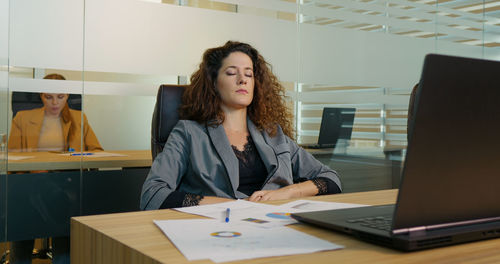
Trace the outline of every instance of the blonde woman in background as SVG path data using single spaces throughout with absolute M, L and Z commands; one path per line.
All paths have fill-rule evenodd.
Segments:
M 77 151 L 88 151 L 103 150 L 98 140 L 89 124 L 85 115 L 83 115 L 83 129 L 82 127 L 82 116 L 81 111 L 70 109 L 67 104 L 69 94 L 41 93 L 40 96 L 44 106 L 43 107 L 30 110 L 19 111 L 13 119 L 11 131 L 8 144 L 9 151 L 29 152 L 32 151 L 62 151 L 71 148 Z M 57 74 L 51 74 L 44 77 L 46 79 L 65 80 L 64 76 Z M 82 131 L 83 130 L 83 146 L 80 147 Z
M 77 152 L 80 151 L 98 151 L 103 150 L 97 138 L 89 124 L 85 115 L 82 115 L 81 111 L 75 110 L 69 108 L 67 102 L 69 95 L 61 93 L 41 93 L 40 97 L 43 103 L 43 107 L 30 110 L 19 111 L 13 119 L 8 144 L 9 151 L 16 152 L 55 151 L 65 151 L 72 149 Z M 11 242 L 10 263 L 31 263 L 34 240 Z M 52 263 L 69 263 L 69 237 L 52 237 L 53 251 L 53 259 Z M 47 183 L 51 192 L 55 196 L 46 200 L 59 200 L 62 202 L 70 200 L 65 192 L 57 186 L 50 186 L 51 183 Z M 65 208 L 56 208 L 67 220 L 67 224 L 69 228 L 70 209 L 65 211 Z M 49 74 L 43 79 L 66 80 L 63 76 L 59 74 Z

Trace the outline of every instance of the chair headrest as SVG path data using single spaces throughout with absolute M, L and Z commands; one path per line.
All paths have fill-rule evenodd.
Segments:
M 186 85 L 161 85 L 158 91 L 152 119 L 151 142 L 151 150 L 153 159 L 162 151 L 170 133 L 179 120 L 178 108 L 180 107 L 183 92 Z
M 42 107 L 44 106 L 40 97 L 40 93 L 24 92 L 13 92 L 12 94 L 11 103 L 13 118 L 17 113 L 18 111 L 25 110 L 29 110 Z M 67 102 L 69 108 L 76 110 L 81 110 L 82 100 L 80 94 L 70 94 Z

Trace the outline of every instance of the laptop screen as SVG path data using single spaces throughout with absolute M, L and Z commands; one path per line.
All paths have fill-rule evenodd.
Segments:
M 341 108 L 325 107 L 323 111 L 320 130 L 318 140 L 318 145 L 329 145 L 333 146 L 337 143 L 338 139 L 345 139 L 347 140 L 351 138 L 353 124 L 355 113 L 355 108 Z
M 393 222 L 394 229 L 431 225 L 500 216 L 500 157 L 499 153 L 500 145 L 500 62 L 430 54 L 426 57 L 415 100 L 415 112 L 407 150 L 403 175 Z

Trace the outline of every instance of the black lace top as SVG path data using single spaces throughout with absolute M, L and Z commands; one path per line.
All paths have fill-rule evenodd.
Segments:
M 254 192 L 262 188 L 267 177 L 267 172 L 264 164 L 256 148 L 251 136 L 247 136 L 247 142 L 244 147 L 244 151 L 240 151 L 234 146 L 232 146 L 234 152 L 239 162 L 239 186 L 237 190 L 249 196 Z M 198 205 L 204 196 L 180 191 L 173 191 L 162 204 L 160 208 L 174 208 Z M 311 180 L 319 190 L 317 195 L 339 193 L 340 189 L 333 181 L 327 178 L 318 177 Z
M 267 177 L 267 172 L 264 164 L 256 148 L 251 136 L 247 136 L 247 142 L 244 147 L 244 151 L 240 151 L 234 146 L 232 146 L 234 152 L 239 162 L 239 186 L 237 190 L 249 196 L 254 192 L 261 189 Z

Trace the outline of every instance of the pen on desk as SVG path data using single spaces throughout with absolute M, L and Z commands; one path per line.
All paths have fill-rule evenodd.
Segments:
M 72 153 L 69 155 L 74 156 L 86 156 L 93 155 L 93 153 Z
M 229 221 L 230 208 L 228 208 L 227 207 L 226 212 L 225 222 L 228 223 Z

